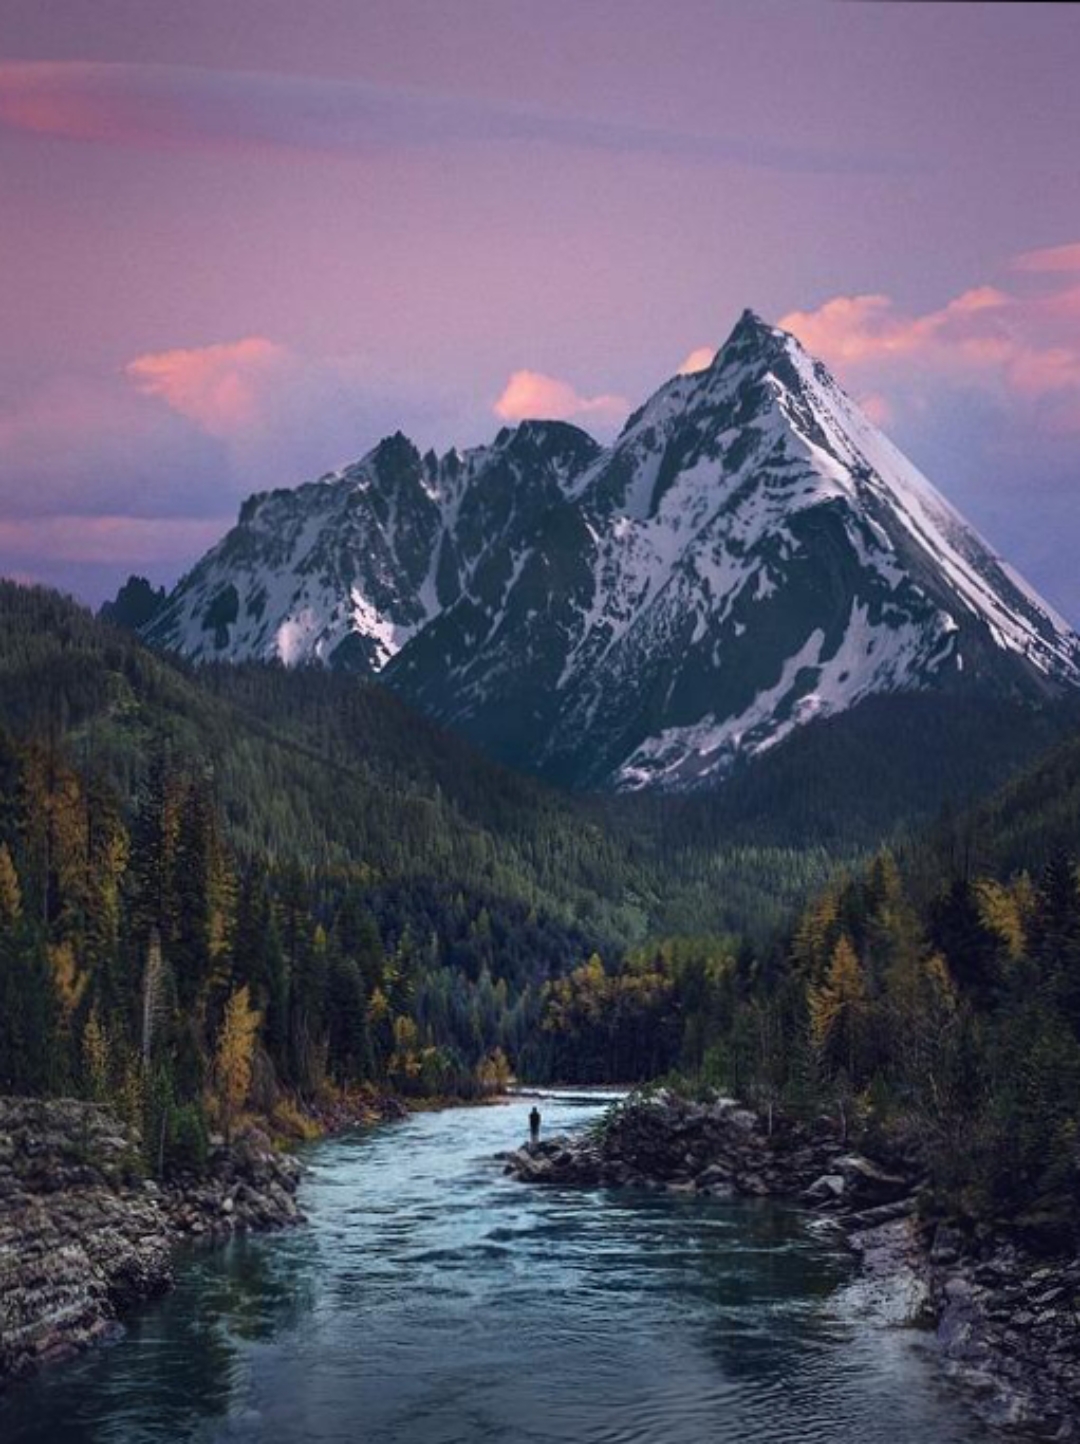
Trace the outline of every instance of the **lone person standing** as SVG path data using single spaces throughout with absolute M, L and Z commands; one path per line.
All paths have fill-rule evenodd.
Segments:
M 539 1142 L 541 1119 L 541 1115 L 538 1109 L 534 1104 L 529 1115 L 530 1144 L 534 1146 Z

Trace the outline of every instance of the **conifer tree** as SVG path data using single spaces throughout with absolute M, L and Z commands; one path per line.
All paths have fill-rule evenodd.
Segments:
M 261 1015 L 251 1007 L 249 988 L 245 985 L 232 992 L 226 1003 L 215 1056 L 214 1077 L 226 1139 L 230 1137 L 237 1117 L 247 1101 L 251 1086 L 255 1046 Z

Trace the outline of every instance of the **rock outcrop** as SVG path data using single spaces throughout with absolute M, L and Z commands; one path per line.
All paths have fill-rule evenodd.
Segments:
M 267 1137 L 256 1129 L 250 1129 L 229 1146 L 220 1141 L 212 1148 L 206 1172 L 173 1178 L 162 1194 L 168 1222 L 178 1234 L 218 1241 L 237 1231 L 273 1229 L 297 1223 L 304 1219 L 295 1197 L 303 1168 L 292 1156 L 275 1151 Z
M 184 1236 L 218 1239 L 240 1229 L 276 1227 L 300 1219 L 295 1197 L 301 1168 L 292 1158 L 275 1153 L 264 1136 L 251 1133 L 232 1146 L 213 1149 L 206 1174 L 174 1180 L 164 1189 L 142 1176 L 136 1138 L 100 1105 L 74 1100 L 0 1099 L 0 1385 L 115 1334 L 124 1310 L 170 1287 L 172 1247 Z
M 157 1190 L 139 1179 L 131 1138 L 103 1108 L 75 1101 L 4 1100 L 0 1102 L 0 1378 L 27 1374 L 43 1363 L 69 1355 L 114 1331 L 120 1310 L 169 1286 L 171 1230 Z
M 931 1299 L 937 1320 L 937 1340 L 948 1373 L 976 1399 L 980 1413 L 993 1424 L 1017 1426 L 1059 1440 L 1080 1440 L 1080 1257 L 1041 1257 L 1000 1232 L 979 1238 L 943 1224 L 927 1234 Z
M 696 1193 L 716 1197 L 780 1195 L 798 1197 L 821 1210 L 852 1212 L 900 1204 L 910 1213 L 910 1196 L 917 1180 L 911 1172 L 879 1164 L 844 1147 L 828 1119 L 811 1128 L 776 1117 L 771 1128 L 763 1117 L 726 1099 L 695 1103 L 666 1090 L 637 1097 L 612 1111 L 602 1128 L 574 1137 L 556 1137 L 505 1155 L 505 1170 L 528 1182 L 601 1186 L 634 1185 Z

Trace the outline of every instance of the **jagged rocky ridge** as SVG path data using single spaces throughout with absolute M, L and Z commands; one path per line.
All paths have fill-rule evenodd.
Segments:
M 880 1160 L 852 1150 L 826 1118 L 809 1127 L 778 1115 L 771 1120 L 724 1097 L 698 1103 L 666 1089 L 650 1095 L 632 1095 L 597 1129 L 527 1145 L 503 1156 L 504 1171 L 527 1183 L 560 1186 L 661 1189 L 701 1200 L 774 1197 L 805 1208 L 811 1223 L 839 1228 L 861 1260 L 861 1305 L 884 1323 L 932 1327 L 944 1370 L 965 1392 L 983 1419 L 1060 1441 L 1080 1439 L 1080 1257 L 1040 1254 L 1037 1243 L 1007 1225 L 960 1223 L 936 1215 L 916 1154 L 895 1149 Z
M 279 1227 L 301 1220 L 295 1197 L 301 1169 L 294 1159 L 274 1151 L 265 1138 L 252 1131 L 231 1147 L 216 1146 L 204 1175 L 176 1178 L 165 1188 L 141 1177 L 135 1138 L 105 1107 L 72 1099 L 44 1100 L 5 1098 L 0 1099 L 0 1386 L 115 1334 L 122 1312 L 170 1287 L 172 1249 L 183 1237 L 220 1239 L 246 1229 Z
M 767 749 L 806 721 L 844 711 L 870 695 L 931 687 L 1038 697 L 1080 684 L 1080 642 L 1069 627 L 993 552 L 792 337 L 746 312 L 708 370 L 672 378 L 634 414 L 609 449 L 564 423 L 533 421 L 502 430 L 491 445 L 437 457 L 397 433 L 345 470 L 302 487 L 256 495 L 244 503 L 237 526 L 185 577 L 143 631 L 149 641 L 198 660 L 279 659 L 289 665 L 315 661 L 380 676 L 407 698 L 506 762 L 576 786 L 695 788 L 722 778 L 736 760 Z

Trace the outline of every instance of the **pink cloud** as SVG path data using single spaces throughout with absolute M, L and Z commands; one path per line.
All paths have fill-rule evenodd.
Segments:
M 928 388 L 950 386 L 991 391 L 998 395 L 1043 404 L 1043 421 L 1056 430 L 1071 429 L 1080 421 L 1080 288 L 1056 279 L 1068 270 L 1061 257 L 1080 252 L 1080 245 L 1022 256 L 1023 268 L 1041 274 L 1042 284 L 1032 293 L 986 284 L 967 289 L 937 309 L 913 315 L 882 293 L 834 297 L 815 310 L 790 312 L 779 324 L 799 336 L 809 350 L 834 366 L 845 381 L 895 412 L 897 401 L 919 394 L 925 401 Z M 1029 265 L 1032 257 L 1057 257 L 1053 265 Z
M 998 359 L 998 353 L 985 344 L 1003 339 L 984 332 L 987 324 L 992 327 L 996 318 L 1011 305 L 1011 298 L 993 286 L 983 286 L 966 291 L 936 311 L 912 317 L 900 311 L 889 296 L 882 294 L 835 297 L 813 312 L 790 312 L 779 324 L 797 335 L 812 352 L 837 362 L 862 363 L 870 360 L 925 353 L 936 347 L 967 349 L 972 359 Z
M 715 347 L 701 346 L 691 351 L 677 369 L 677 374 L 681 375 L 694 374 L 708 369 L 712 364 L 715 357 Z
M 66 589 L 91 587 L 100 597 L 109 593 L 126 570 L 139 570 L 169 580 L 225 532 L 240 498 L 253 491 L 305 481 L 363 454 L 383 436 L 403 425 L 425 446 L 473 436 L 487 408 L 392 373 L 365 356 L 307 357 L 267 338 L 257 336 L 200 347 L 161 350 L 143 354 L 108 378 L 67 375 L 9 397 L 0 396 L 0 569 L 39 578 Z
M 124 374 L 140 395 L 190 424 L 194 431 L 219 443 L 226 454 L 234 488 L 244 491 L 299 483 L 358 458 L 394 429 L 405 428 L 421 446 L 452 444 L 473 433 L 482 414 L 475 400 L 404 374 L 374 355 L 309 356 L 264 336 L 251 336 L 234 341 L 148 353 L 127 364 Z
M 214 436 L 228 438 L 257 424 L 262 418 L 262 403 L 269 383 L 280 377 L 291 363 L 287 349 L 263 337 L 249 337 L 235 342 L 142 355 L 129 363 L 125 370 L 142 394 L 157 397 Z
M 571 420 L 594 420 L 603 426 L 613 424 L 624 418 L 630 410 L 629 402 L 621 396 L 608 394 L 586 397 L 579 395 L 570 383 L 536 371 L 524 369 L 513 372 L 504 389 L 494 404 L 495 414 L 505 421 L 516 422 L 528 419 Z
M 1017 271 L 1039 273 L 1080 272 L 1080 242 L 1034 250 L 1017 256 L 1012 263 L 1012 269 Z

